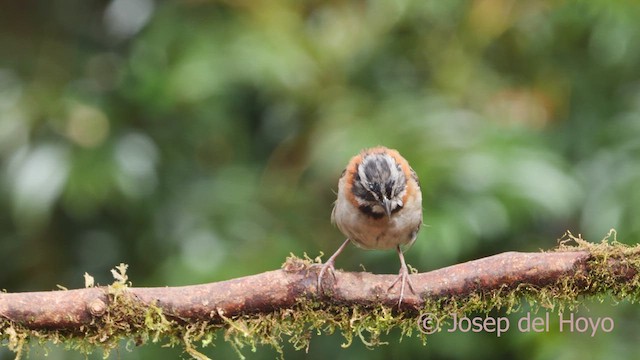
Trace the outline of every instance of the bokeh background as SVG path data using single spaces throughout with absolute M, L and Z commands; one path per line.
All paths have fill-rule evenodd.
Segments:
M 637 244 L 640 226 L 640 6 L 630 1 L 401 0 L 391 1 L 241 1 L 65 0 L 2 2 L 0 10 L 0 288 L 10 292 L 84 287 L 83 272 L 91 273 L 100 285 L 113 282 L 109 270 L 122 261 L 130 265 L 129 276 L 135 286 L 184 285 L 222 280 L 278 268 L 289 254 L 331 254 L 344 238 L 328 221 L 339 175 L 349 158 L 362 148 L 381 144 L 398 149 L 419 173 L 424 193 L 424 228 L 405 258 L 418 270 L 425 271 L 504 251 L 535 251 L 554 247 L 566 229 L 597 242 L 615 227 L 619 242 Z M 422 357 L 437 359 L 467 358 L 558 359 L 629 357 L 638 350 L 640 316 L 636 305 L 593 302 L 582 311 L 587 316 L 612 316 L 616 327 L 610 334 L 522 333 L 513 330 L 497 339 L 494 334 L 437 333 L 424 346 L 416 339 L 387 335 L 388 344 L 370 351 L 358 342 L 343 350 L 341 336 L 314 336 L 308 354 L 285 345 L 286 359 Z M 395 252 L 363 251 L 350 247 L 337 261 L 338 268 L 396 274 L 399 266 Z M 182 351 L 153 344 L 112 353 L 116 359 L 165 359 L 188 358 Z M 83 355 L 52 346 L 33 346 L 30 359 L 85 359 Z M 217 358 L 236 358 L 233 348 L 221 340 L 203 352 Z M 278 355 L 267 346 L 244 352 L 248 359 L 271 359 Z M 0 359 L 14 358 L 6 348 L 0 348 Z

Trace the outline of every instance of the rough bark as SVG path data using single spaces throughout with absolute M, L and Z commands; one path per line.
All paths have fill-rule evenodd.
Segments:
M 349 272 L 335 271 L 335 277 L 326 274 L 323 281 L 324 294 L 319 298 L 316 293 L 318 266 L 310 265 L 299 260 L 290 260 L 279 270 L 213 283 L 191 286 L 146 288 L 124 287 L 119 295 L 139 307 L 158 306 L 167 318 L 181 322 L 204 321 L 219 323 L 234 315 L 268 313 L 280 309 L 293 307 L 301 298 L 315 299 L 321 303 L 347 305 L 385 304 L 391 307 L 397 306 L 398 296 L 398 286 L 389 290 L 389 286 L 398 275 L 379 275 L 363 272 Z M 564 252 L 530 253 L 508 252 L 428 272 L 410 275 L 410 280 L 416 293 L 406 292 L 401 310 L 414 311 L 421 308 L 426 300 L 447 296 L 464 296 L 475 292 L 496 289 L 513 289 L 524 283 L 539 287 L 558 282 L 563 278 L 586 278 L 592 270 L 589 251 L 568 251 Z M 113 297 L 105 286 L 73 290 L 17 293 L 0 293 L 0 321 L 4 320 L 28 329 L 57 329 L 71 331 L 93 323 L 107 312 Z M 606 265 L 619 282 L 637 276 L 637 269 L 624 265 L 624 258 L 611 258 Z

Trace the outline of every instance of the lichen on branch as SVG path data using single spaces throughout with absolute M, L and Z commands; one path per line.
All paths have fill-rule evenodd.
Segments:
M 136 345 L 152 342 L 161 342 L 169 346 L 181 346 L 194 359 L 207 359 L 197 348 L 209 346 L 220 333 L 240 354 L 243 347 L 255 348 L 259 345 L 271 345 L 281 353 L 283 344 L 288 341 L 296 349 L 307 349 L 313 335 L 341 332 L 347 346 L 356 338 L 371 348 L 383 342 L 382 337 L 394 328 L 400 329 L 401 336 L 419 335 L 424 343 L 428 337 L 419 329 L 419 314 L 430 313 L 443 320 L 450 314 L 484 313 L 499 310 L 509 313 L 518 311 L 523 300 L 533 307 L 560 311 L 579 307 L 586 299 L 610 297 L 617 301 L 637 302 L 640 292 L 640 247 L 618 243 L 613 232 L 601 242 L 593 245 L 567 232 L 555 250 L 536 253 L 509 252 L 424 273 L 409 275 L 416 294 L 406 294 L 401 307 L 397 306 L 397 290 L 386 291 L 396 276 L 336 271 L 334 276 L 324 276 L 323 295 L 316 292 L 319 259 L 289 257 L 281 269 L 216 283 L 179 287 L 133 288 L 126 274 L 126 265 L 121 264 L 112 271 L 115 282 L 107 287 L 93 287 L 93 279 L 85 274 L 87 288 L 52 292 L 0 293 L 0 341 L 20 358 L 30 340 L 49 341 L 86 353 L 102 348 L 106 355 L 123 340 Z

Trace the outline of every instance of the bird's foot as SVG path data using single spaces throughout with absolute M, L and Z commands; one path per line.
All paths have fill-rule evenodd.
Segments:
M 319 295 L 322 293 L 322 279 L 325 272 L 330 272 L 334 278 L 334 282 L 336 281 L 336 277 L 334 271 L 335 270 L 334 265 L 336 257 L 342 252 L 350 240 L 346 239 L 343 243 L 338 249 L 325 263 L 321 265 L 321 268 L 318 274 L 317 285 L 317 291 Z
M 318 294 L 322 294 L 322 280 L 325 273 L 327 272 L 331 274 L 335 282 L 336 279 L 334 271 L 335 271 L 334 265 L 334 261 L 331 259 L 321 265 L 321 268 L 318 274 L 317 283 L 317 290 Z
M 411 282 L 408 276 L 409 275 L 408 268 L 405 266 L 401 268 L 398 276 L 396 279 L 388 289 L 388 291 L 392 289 L 399 281 L 400 283 L 400 293 L 399 297 L 398 306 L 400 307 L 404 298 L 405 289 L 407 285 L 411 293 L 415 294 L 415 292 Z

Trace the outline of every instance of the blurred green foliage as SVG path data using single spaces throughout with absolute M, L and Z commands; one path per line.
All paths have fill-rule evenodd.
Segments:
M 399 149 L 419 174 L 424 191 L 425 226 L 406 258 L 420 272 L 507 250 L 528 251 L 551 248 L 566 229 L 596 242 L 614 227 L 621 242 L 636 243 L 640 234 L 640 27 L 640 5 L 630 1 L 536 1 L 490 0 L 464 1 L 186 1 L 121 0 L 103 1 L 5 2 L 0 7 L 0 287 L 10 292 L 84 286 L 82 274 L 89 271 L 101 285 L 111 282 L 108 269 L 121 262 L 128 262 L 134 286 L 183 285 L 231 278 L 277 268 L 289 253 L 316 255 L 335 251 L 343 237 L 328 221 L 338 177 L 349 158 L 361 148 L 381 144 Z M 615 332 L 595 338 L 574 334 L 509 334 L 498 339 L 486 334 L 435 334 L 424 348 L 416 339 L 397 340 L 389 334 L 389 345 L 370 351 L 360 344 L 341 350 L 339 336 L 315 337 L 308 354 L 290 351 L 286 358 L 416 357 L 537 358 L 630 357 L 640 334 L 638 310 L 628 304 L 613 308 L 595 304 L 591 312 L 615 319 Z M 338 261 L 339 268 L 395 273 L 399 266 L 394 252 L 365 252 L 351 248 Z M 121 359 L 176 358 L 181 352 L 152 345 L 119 353 Z M 218 357 L 236 356 L 221 340 L 211 353 Z M 48 359 L 84 357 L 53 347 Z M 272 349 L 244 353 L 251 359 L 274 358 Z M 35 347 L 30 358 L 43 358 L 45 351 Z M 0 359 L 12 357 L 2 348 Z

